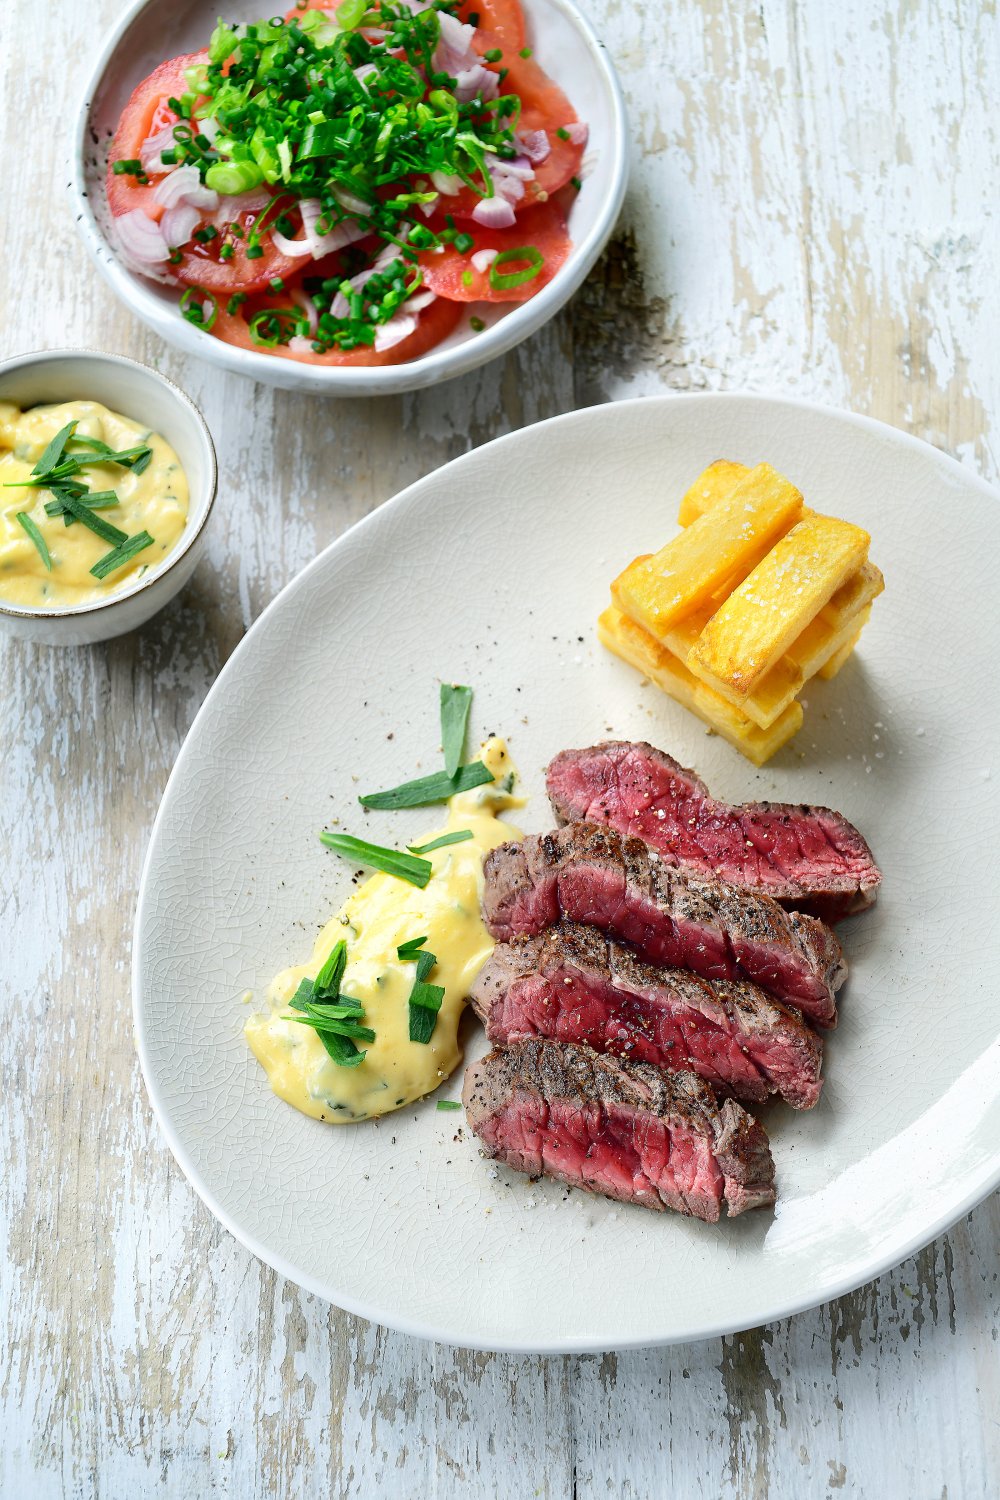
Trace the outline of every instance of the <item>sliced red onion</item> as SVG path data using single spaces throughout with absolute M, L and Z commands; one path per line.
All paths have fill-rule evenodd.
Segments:
M 378 68 L 373 63 L 366 63 L 354 69 L 354 75 L 359 82 L 365 85 L 367 78 L 374 74 L 378 74 Z
M 198 132 L 203 135 L 211 142 L 215 140 L 221 129 L 220 121 L 214 116 L 206 116 L 205 118 L 197 120 Z
M 494 194 L 506 200 L 511 204 L 515 204 L 521 201 L 525 195 L 525 184 L 520 175 L 507 172 L 499 165 L 490 171 Z
M 166 208 L 174 208 L 182 201 L 213 211 L 219 206 L 219 195 L 214 191 L 203 186 L 197 167 L 190 165 L 178 168 L 156 183 L 152 190 L 152 197 Z
M 432 201 L 423 203 L 418 206 L 419 212 L 426 218 L 430 218 L 435 211 L 439 199 L 439 195 L 435 194 Z
M 462 187 L 462 180 L 457 174 L 449 174 L 438 171 L 430 173 L 433 186 L 439 193 L 445 196 L 453 196 L 458 194 Z
M 472 69 L 480 63 L 473 47 L 475 28 L 459 21 L 456 17 L 442 10 L 439 14 L 440 37 L 432 58 L 433 69 L 456 77 L 463 71 Z
M 307 319 L 310 338 L 316 335 L 318 324 L 318 314 L 314 303 L 301 288 L 295 288 L 289 294 L 291 302 L 302 311 Z
M 417 325 L 417 317 L 402 312 L 395 315 L 385 323 L 376 327 L 374 347 L 378 353 L 391 348 L 415 332 Z M 442 16 L 448 13 L 441 12 Z
M 312 346 L 313 341 L 312 338 L 300 335 L 294 335 L 288 342 L 287 347 L 290 352 L 298 354 L 309 354 L 314 352 Z
M 551 146 L 547 133 L 541 129 L 527 132 L 523 135 L 515 135 L 515 141 L 523 155 L 533 163 L 540 163 L 547 159 L 551 152 Z
M 188 202 L 182 202 L 166 211 L 160 222 L 161 231 L 168 246 L 175 247 L 186 245 L 201 222 L 203 215 L 200 209 Z
M 310 255 L 316 259 L 363 238 L 369 231 L 363 228 L 355 221 L 347 220 L 337 225 L 329 233 L 321 233 L 317 226 L 325 214 L 319 199 L 302 199 L 299 205 L 302 216 L 304 238 L 291 240 L 273 228 L 270 232 L 272 240 L 281 253 L 292 258 Z
M 496 193 L 493 197 L 481 199 L 473 210 L 471 218 L 485 227 L 499 229 L 513 226 L 517 220 L 512 204 L 504 197 Z
M 481 273 L 485 273 L 496 258 L 499 253 L 498 249 L 483 249 L 473 253 L 471 257 L 471 263 L 476 270 Z
M 168 261 L 170 250 L 160 225 L 153 220 L 139 207 L 113 219 L 115 228 L 122 251 L 134 261 L 144 266 Z
M 140 148 L 139 157 L 142 168 L 148 175 L 174 171 L 173 167 L 162 162 L 161 155 L 163 151 L 172 150 L 176 144 L 174 133 L 175 126 L 173 122 L 145 140 Z
M 477 61 L 470 66 L 459 70 L 456 75 L 455 98 L 461 103 L 469 103 L 478 96 L 487 102 L 497 98 L 499 94 L 499 78 L 497 73 Z
M 568 135 L 569 139 L 572 144 L 582 146 L 586 145 L 589 135 L 589 127 L 586 123 L 580 122 L 574 122 L 563 127 Z
M 438 299 L 436 294 L 429 290 L 426 290 L 415 294 L 406 301 L 405 308 L 408 313 L 416 313 L 422 310 Z
M 525 181 L 532 180 L 535 176 L 534 168 L 526 155 L 519 155 L 512 159 L 496 160 L 493 165 L 493 173 L 505 175 Z
M 339 203 L 347 212 L 357 215 L 370 215 L 372 208 L 372 204 L 339 184 L 335 184 L 332 189 L 334 195 Z
M 214 225 L 220 229 L 237 220 L 244 214 L 256 214 L 268 206 L 272 200 L 272 194 L 265 188 L 259 187 L 237 195 L 221 195 L 219 208 L 213 216 Z
M 339 289 L 331 303 L 330 311 L 332 316 L 339 318 L 347 317 L 350 312 L 350 305 L 345 295 Z M 376 264 L 349 279 L 349 284 L 354 292 L 361 291 L 367 283 L 381 268 Z

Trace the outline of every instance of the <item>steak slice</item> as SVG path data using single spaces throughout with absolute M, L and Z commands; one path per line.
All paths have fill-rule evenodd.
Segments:
M 576 1187 L 662 1212 L 666 1208 L 711 1222 L 718 1221 L 724 1200 L 730 1216 L 775 1201 L 774 1168 L 765 1129 L 730 1098 L 719 1108 L 709 1087 L 692 1073 L 664 1073 L 645 1064 L 627 1065 L 584 1047 L 530 1039 L 493 1052 L 467 1069 L 462 1093 L 468 1121 L 489 1156 L 532 1176 L 546 1175 Z
M 610 827 L 575 822 L 552 833 L 496 846 L 484 861 L 483 917 L 492 936 L 502 941 L 535 934 L 563 918 L 596 927 L 631 944 L 647 962 L 690 969 L 708 979 L 751 980 L 823 1025 L 835 1025 L 834 993 L 847 974 L 840 946 L 831 930 L 812 917 L 787 912 L 765 895 L 668 867 L 639 839 L 623 837 Z
M 749 982 L 704 979 L 685 970 L 655 968 L 592 928 L 565 922 L 527 940 L 498 945 L 473 986 L 471 999 L 493 1045 L 508 1045 L 534 1036 L 590 1046 L 594 1051 L 669 1069 L 693 1071 L 722 1092 L 757 1103 L 776 1093 L 798 1109 L 818 1103 L 823 1043 L 798 1012 L 780 1004 Z
M 698 776 L 649 744 L 611 741 L 585 749 L 563 751 L 552 760 L 547 770 L 547 789 L 556 818 L 561 824 L 579 820 L 608 824 L 624 834 L 641 837 L 669 863 L 686 870 L 719 875 L 731 883 L 763 891 L 787 907 L 833 921 L 874 904 L 882 877 L 867 843 L 858 830 L 837 812 L 815 806 L 760 802 L 733 806 L 713 799 Z

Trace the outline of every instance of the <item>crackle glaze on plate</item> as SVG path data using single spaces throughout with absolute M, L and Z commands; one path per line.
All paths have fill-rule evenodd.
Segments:
M 820 1302 L 871 1279 L 945 1228 L 1000 1182 L 1000 1050 L 993 954 L 998 927 L 996 831 L 1000 822 L 1000 700 L 992 686 L 1000 642 L 995 585 L 1000 519 L 995 493 L 939 452 L 880 424 L 802 404 L 748 396 L 700 395 L 620 403 L 569 415 L 506 437 L 421 480 L 345 535 L 287 587 L 237 649 L 196 720 L 164 795 L 143 877 L 135 936 L 134 995 L 137 1041 L 151 1098 L 177 1160 L 211 1210 L 252 1251 L 308 1289 L 351 1311 L 416 1334 L 474 1347 L 565 1352 L 689 1340 L 759 1324 Z M 824 802 L 841 810 L 868 835 L 886 877 L 876 909 L 840 927 L 851 965 L 817 1110 L 766 1109 L 780 1186 L 777 1210 L 711 1226 L 536 1184 L 482 1160 L 458 1113 L 437 1112 L 432 1101 L 360 1127 L 324 1127 L 276 1099 L 242 1038 L 246 989 L 259 998 L 276 970 L 309 955 L 315 933 L 346 895 L 351 871 L 320 848 L 315 832 L 334 817 L 344 829 L 401 844 L 439 820 L 438 810 L 362 815 L 355 795 L 436 765 L 438 678 L 474 684 L 473 731 L 506 733 L 532 799 L 520 822 L 532 832 L 548 825 L 542 769 L 555 750 L 612 736 L 648 738 L 698 770 L 719 796 Z M 801 486 L 810 505 L 865 525 L 888 583 L 855 656 L 833 682 L 809 687 L 805 730 L 761 772 L 596 645 L 593 626 L 615 572 L 672 532 L 679 494 L 717 456 L 772 463 Z M 483 1051 L 482 1031 L 469 1021 L 467 1056 Z M 458 1097 L 460 1074 L 443 1091 Z

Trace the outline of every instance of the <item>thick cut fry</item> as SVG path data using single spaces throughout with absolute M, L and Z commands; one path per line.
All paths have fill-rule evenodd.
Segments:
M 860 627 L 850 639 L 826 662 L 817 675 L 824 680 L 832 680 L 846 663 L 857 644 L 863 627 L 870 615 L 870 607 L 863 612 Z
M 598 619 L 598 637 L 607 648 L 644 674 L 658 687 L 702 720 L 756 765 L 761 766 L 799 730 L 804 715 L 801 706 L 794 701 L 768 730 L 763 730 L 694 678 L 682 663 L 612 604 Z
M 761 728 L 769 728 L 811 677 L 815 675 L 867 618 L 866 608 L 884 589 L 882 573 L 872 563 L 866 563 L 836 593 L 779 660 L 748 695 L 742 695 L 723 682 L 712 683 L 713 689 Z M 687 617 L 666 633 L 663 643 L 684 664 L 712 614 L 710 609 Z
M 646 561 L 630 565 L 612 584 L 612 596 L 617 607 L 659 640 L 671 625 L 707 602 L 724 586 L 730 591 L 758 564 L 762 554 L 781 537 L 802 513 L 802 498 L 799 491 L 767 464 L 760 464 L 735 486 L 731 493 Z
M 750 471 L 747 466 L 730 460 L 720 459 L 715 461 L 706 468 L 682 498 L 678 515 L 678 523 L 684 527 L 688 526 L 708 509 L 729 494 L 732 490 Z
M 870 543 L 869 534 L 860 528 L 834 518 L 813 515 L 796 524 L 775 546 L 708 622 L 686 660 L 693 674 L 715 689 L 720 682 L 745 698 L 783 655 L 843 583 L 862 566 Z M 719 510 L 718 506 L 686 532 L 713 520 Z

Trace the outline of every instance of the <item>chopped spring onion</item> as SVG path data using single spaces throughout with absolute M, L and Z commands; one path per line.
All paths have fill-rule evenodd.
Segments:
M 318 836 L 324 845 L 344 857 L 404 880 L 420 888 L 426 887 L 432 873 L 431 862 L 399 851 L 376 845 L 364 840 L 347 835 L 335 834 L 324 831 Z
M 439 1111 L 456 1111 L 461 1110 L 463 1106 L 460 1101 L 443 1099 L 437 1101 L 436 1108 Z
M 472 830 L 467 829 L 445 834 L 422 846 L 407 846 L 410 852 L 416 855 L 423 855 L 443 847 L 470 840 L 474 837 Z
M 104 555 L 90 570 L 92 575 L 101 580 L 127 563 L 142 550 L 153 544 L 154 539 L 145 530 L 129 538 L 112 551 Z
M 52 561 L 47 545 L 37 525 L 27 512 L 18 512 L 15 517 L 36 548 L 47 571 L 51 571 Z
M 384 791 L 363 795 L 357 800 L 367 809 L 392 810 L 432 804 L 445 801 L 457 793 L 466 791 L 494 780 L 494 776 L 480 760 L 461 766 L 454 777 L 449 777 L 447 772 L 437 772 Z
M 186 290 L 179 303 L 180 310 L 184 318 L 197 327 L 209 332 L 215 323 L 218 311 L 218 304 L 214 295 L 199 286 L 191 286 Z
M 457 773 L 462 759 L 473 689 L 457 684 L 442 683 L 440 690 L 440 715 L 443 751 L 447 776 L 454 777 Z
M 544 266 L 544 258 L 535 245 L 501 251 L 496 257 L 489 268 L 489 284 L 496 290 L 507 290 L 518 287 L 537 276 Z M 526 263 L 521 269 L 506 273 L 502 271 L 503 265 Z

